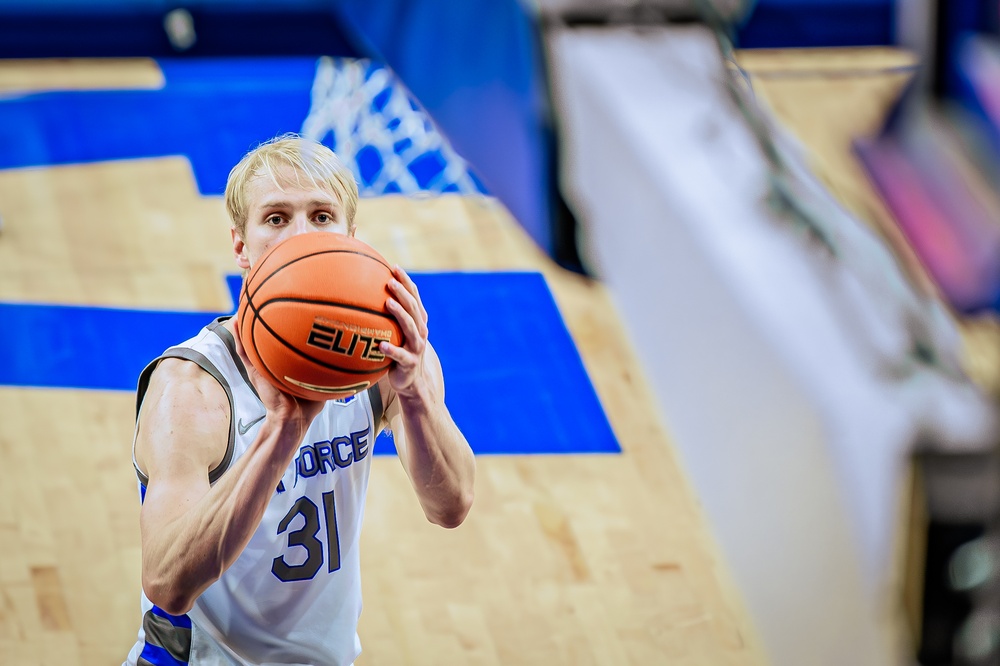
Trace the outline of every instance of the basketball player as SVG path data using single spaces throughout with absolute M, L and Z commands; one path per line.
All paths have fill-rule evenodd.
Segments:
M 471 449 L 445 407 L 442 368 L 428 340 L 427 317 L 416 287 L 404 271 L 396 267 L 387 306 L 401 326 L 406 342 L 400 347 L 383 342 L 379 350 L 395 362 L 386 376 L 369 390 L 342 401 L 312 402 L 284 394 L 260 376 L 244 355 L 234 318 L 220 318 L 189 340 L 167 350 L 144 370 L 139 380 L 133 457 L 141 494 L 142 628 L 125 664 L 351 664 L 362 650 L 356 630 L 361 610 L 359 540 L 374 439 L 383 428 L 391 429 L 399 456 L 429 521 L 450 528 L 462 523 L 472 503 L 475 463 Z M 250 151 L 230 174 L 225 194 L 236 264 L 246 272 L 270 246 L 294 235 L 316 231 L 353 235 L 358 193 L 352 174 L 327 147 L 289 135 Z

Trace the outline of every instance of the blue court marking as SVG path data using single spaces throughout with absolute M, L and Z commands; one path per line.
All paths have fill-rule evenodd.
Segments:
M 441 359 L 447 381 L 446 404 L 478 454 L 616 453 L 621 450 L 542 274 L 516 273 L 426 273 L 413 275 L 428 312 L 431 339 Z M 0 302 L 0 329 L 9 343 L 0 346 L 0 385 L 35 387 L 134 391 L 140 370 L 167 347 L 189 338 L 220 313 L 163 311 Z M 380 436 L 374 453 L 392 453 L 391 440 Z M 227 278 L 233 294 L 238 292 L 240 277 Z
M 128 90 L 47 92 L 18 96 L 0 101 L 0 168 L 57 165 L 185 154 L 190 160 L 201 194 L 222 194 L 229 169 L 249 150 L 264 138 L 299 129 L 310 108 L 310 92 L 316 68 L 315 57 L 289 57 L 285 58 L 224 58 L 158 61 L 166 81 L 163 90 Z
M 287 132 L 310 132 L 336 151 L 355 173 L 362 196 L 419 191 L 486 192 L 483 185 L 437 130 L 426 113 L 385 65 L 367 60 L 302 57 L 240 58 L 159 59 L 166 86 L 159 90 L 60 91 L 0 96 L 0 169 L 82 163 L 176 155 L 188 156 L 201 195 L 222 195 L 230 168 L 259 141 Z M 308 121 L 314 92 L 322 102 Z

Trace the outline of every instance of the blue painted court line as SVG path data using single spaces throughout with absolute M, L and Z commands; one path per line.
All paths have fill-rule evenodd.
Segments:
M 158 59 L 165 82 L 163 89 L 61 91 L 0 95 L 0 169 L 87 163 L 178 155 L 188 157 L 201 195 L 222 195 L 230 167 L 260 141 L 287 132 L 303 132 L 313 101 L 314 79 L 341 81 L 316 89 L 322 110 L 332 104 L 344 117 L 334 123 L 323 110 L 315 111 L 323 121 L 313 121 L 310 128 L 354 170 L 363 196 L 419 191 L 486 192 L 482 183 L 449 146 L 407 90 L 384 65 L 366 60 L 322 60 L 312 57 Z M 357 98 L 372 97 L 367 105 Z
M 542 274 L 529 272 L 504 273 L 425 273 L 413 275 L 427 310 L 432 339 L 446 374 L 448 408 L 478 454 L 616 453 L 621 450 Z M 9 343 L 0 347 L 0 385 L 31 387 L 134 391 L 140 370 L 166 348 L 190 337 L 220 313 L 163 311 L 59 305 L 0 303 L 0 327 Z M 391 443 L 381 437 L 375 453 L 391 452 Z M 239 276 L 228 277 L 230 290 L 238 290 Z
M 58 165 L 185 154 L 190 160 L 201 194 L 222 194 L 230 167 L 261 140 L 284 132 L 299 131 L 310 106 L 310 92 L 316 68 L 315 57 L 289 57 L 285 58 L 226 58 L 158 61 L 166 82 L 161 90 L 123 90 L 42 92 L 0 100 L 0 168 Z

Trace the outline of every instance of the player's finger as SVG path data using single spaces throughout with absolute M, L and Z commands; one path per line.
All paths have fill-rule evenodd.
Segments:
M 428 334 L 426 318 L 422 314 L 422 309 L 418 300 L 413 297 L 402 284 L 395 280 L 390 282 L 391 292 L 395 298 L 400 303 L 416 324 L 418 335 L 422 338 L 426 338 Z
M 414 298 L 417 305 L 420 316 L 426 324 L 428 318 L 427 312 L 424 307 L 419 293 L 419 289 L 410 276 L 400 266 L 396 265 L 393 273 L 397 279 Z
M 379 351 L 385 356 L 393 361 L 399 366 L 405 369 L 410 369 L 416 367 L 416 362 L 417 356 L 403 348 L 384 341 L 379 344 Z
M 395 299 L 387 299 L 386 306 L 396 319 L 402 330 L 405 342 L 404 345 L 413 351 L 418 354 L 422 352 L 426 339 L 426 326 L 422 332 L 412 315 Z

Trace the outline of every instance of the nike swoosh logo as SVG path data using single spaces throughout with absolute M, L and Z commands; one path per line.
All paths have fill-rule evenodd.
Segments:
M 244 424 L 242 418 L 239 420 L 238 425 L 239 434 L 244 435 L 255 425 L 261 421 L 266 417 L 266 413 L 261 416 L 247 424 Z

